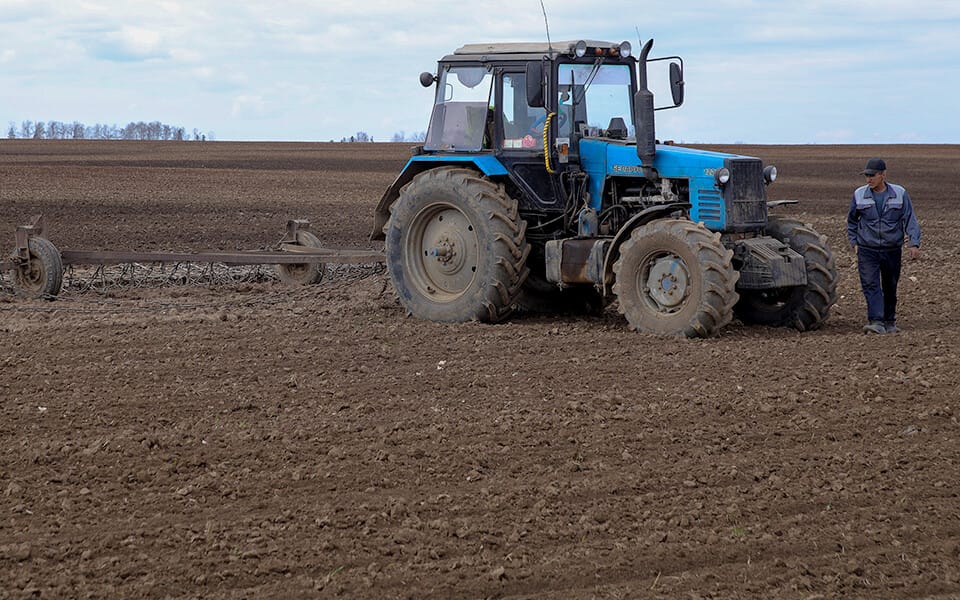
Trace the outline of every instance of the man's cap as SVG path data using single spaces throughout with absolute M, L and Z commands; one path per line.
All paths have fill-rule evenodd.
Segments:
M 872 158 L 867 162 L 866 166 L 862 172 L 863 175 L 873 175 L 879 172 L 886 170 L 886 165 L 884 160 L 879 158 Z

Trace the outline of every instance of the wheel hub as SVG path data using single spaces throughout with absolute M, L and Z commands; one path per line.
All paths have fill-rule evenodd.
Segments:
M 413 239 L 419 238 L 419 259 L 411 257 L 412 279 L 423 292 L 435 298 L 449 298 L 456 297 L 469 287 L 475 275 L 479 254 L 478 248 L 479 244 L 473 227 L 466 215 L 452 207 L 442 205 L 430 207 L 418 216 L 411 232 Z
M 689 277 L 683 261 L 678 257 L 670 255 L 656 259 L 651 266 L 645 284 L 645 292 L 653 301 L 663 309 L 673 309 L 682 303 L 688 293 Z
M 35 284 L 42 280 L 42 270 L 35 265 L 36 258 L 30 261 L 28 267 L 23 272 L 25 281 L 31 284 Z
M 463 253 L 457 250 L 465 245 L 459 235 L 451 235 L 449 232 L 436 241 L 434 247 L 428 250 L 427 254 L 436 258 L 437 262 L 436 267 L 439 271 L 447 275 L 453 274 L 462 269 L 464 261 L 463 258 Z

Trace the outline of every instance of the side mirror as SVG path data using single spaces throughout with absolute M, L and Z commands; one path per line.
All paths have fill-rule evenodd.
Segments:
M 545 107 L 545 98 L 543 80 L 543 65 L 539 62 L 529 62 L 526 68 L 526 86 L 527 102 L 530 107 Z
M 432 86 L 437 79 L 435 75 L 431 73 L 427 72 L 422 72 L 419 77 L 419 81 L 423 87 L 428 87 Z
M 684 85 L 682 67 L 679 63 L 673 62 L 669 64 L 669 75 L 672 98 L 675 106 L 679 106 L 682 105 L 684 98 Z

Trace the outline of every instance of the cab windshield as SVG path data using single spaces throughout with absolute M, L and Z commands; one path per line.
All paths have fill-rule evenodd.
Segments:
M 477 151 L 484 147 L 493 78 L 492 73 L 482 66 L 470 66 L 466 67 L 449 67 L 441 72 L 437 93 L 424 147 L 428 150 L 453 151 Z
M 559 65 L 558 92 L 558 125 L 557 136 L 568 137 L 575 131 L 576 124 L 585 124 L 591 131 L 588 135 L 596 135 L 594 131 L 607 129 L 612 118 L 622 118 L 628 129 L 628 137 L 635 137 L 635 132 L 631 115 L 631 71 L 629 65 L 615 65 L 598 63 L 593 65 L 587 64 L 563 64 Z

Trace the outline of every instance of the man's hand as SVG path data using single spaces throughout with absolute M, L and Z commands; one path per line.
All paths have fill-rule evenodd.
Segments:
M 915 246 L 909 246 L 908 249 L 908 255 L 911 260 L 916 260 L 920 258 L 921 253 L 919 247 Z

